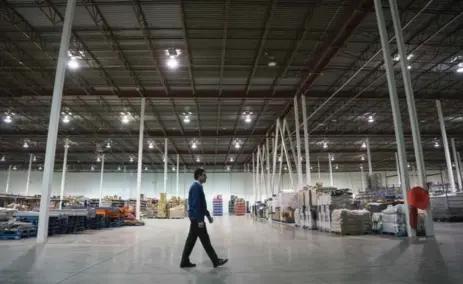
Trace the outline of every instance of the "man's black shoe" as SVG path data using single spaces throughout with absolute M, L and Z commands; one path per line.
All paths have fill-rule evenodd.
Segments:
M 191 268 L 196 267 L 196 264 L 194 264 L 190 262 L 188 263 L 182 263 L 180 264 L 180 268 Z
M 218 259 L 217 263 L 214 264 L 214 268 L 225 265 L 228 261 L 228 259 Z

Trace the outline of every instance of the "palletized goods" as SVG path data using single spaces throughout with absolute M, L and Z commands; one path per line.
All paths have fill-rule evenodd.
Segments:
M 184 205 L 178 205 L 178 206 L 170 208 L 169 211 L 169 218 L 177 219 L 184 218 L 185 216 L 185 209 Z
M 214 198 L 213 201 L 213 216 L 223 216 L 223 201 L 220 195 L 219 196 L 217 196 L 221 198 Z
M 399 204 L 394 206 L 390 205 L 386 209 L 382 211 L 382 232 L 385 233 L 394 234 L 397 236 L 407 236 L 406 223 L 406 217 L 403 204 Z
M 371 232 L 370 218 L 370 212 L 366 210 L 355 210 L 341 209 L 337 209 L 332 212 L 331 217 L 331 231 L 337 233 L 342 234 L 355 235 L 359 235 Z

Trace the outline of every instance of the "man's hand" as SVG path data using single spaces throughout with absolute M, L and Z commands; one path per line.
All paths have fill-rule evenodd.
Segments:
M 204 228 L 205 226 L 204 222 L 199 222 L 198 225 L 199 228 Z
M 214 220 L 210 215 L 208 216 L 207 217 L 207 218 L 210 224 L 212 224 Z

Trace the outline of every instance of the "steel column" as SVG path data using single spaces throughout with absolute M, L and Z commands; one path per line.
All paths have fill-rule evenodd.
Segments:
M 303 120 L 304 141 L 305 154 L 306 178 L 306 184 L 310 187 L 312 183 L 311 180 L 311 165 L 309 149 L 309 138 L 308 129 L 307 114 L 307 110 L 306 99 L 305 95 L 301 96 Z
M 365 179 L 363 165 L 360 166 L 361 174 L 361 180 L 362 186 L 362 190 L 364 193 L 366 189 L 365 188 Z
M 450 188 L 452 192 L 456 192 L 455 185 L 453 170 L 451 159 L 449 146 L 446 131 L 444 118 L 441 104 L 439 100 L 436 100 L 437 111 L 440 124 L 442 139 L 442 143 L 444 147 L 444 150 L 447 168 L 448 173 L 448 177 L 450 185 Z
M 7 176 L 6 184 L 5 193 L 8 193 L 9 192 L 11 177 L 11 173 L 12 165 L 9 165 L 8 169 Z
M 176 197 L 179 198 L 179 154 L 177 154 L 176 167 Z
M 281 120 L 277 119 L 276 124 L 274 139 L 273 150 L 273 157 L 272 164 L 273 162 L 272 175 L 272 195 L 275 194 L 275 181 L 276 165 L 278 158 L 278 145 L 279 135 L 280 121 Z
M 456 173 L 457 175 L 458 191 L 460 191 L 463 189 L 462 182 L 462 178 L 460 169 L 460 165 L 458 157 L 457 150 L 455 146 L 455 138 L 451 138 L 451 142 L 453 153 L 454 162 L 455 166 Z
M 256 183 L 255 172 L 256 168 L 255 163 L 255 153 L 253 153 L 252 156 L 252 184 L 253 190 L 254 204 L 256 201 Z
M 372 163 L 370 147 L 369 138 L 366 138 L 367 154 L 368 165 L 369 175 L 371 176 L 373 174 Z
M 419 123 L 417 114 L 413 88 L 411 80 L 410 72 L 408 68 L 408 57 L 405 46 L 402 31 L 400 16 L 397 4 L 397 0 L 389 0 L 391 12 L 395 33 L 395 37 L 397 44 L 398 52 L 400 60 L 401 73 L 403 78 L 408 110 L 410 120 L 416 165 L 419 185 L 425 188 L 427 187 L 426 182 L 426 172 L 425 168 Z
M 295 189 L 295 185 L 292 172 L 292 165 L 291 160 L 288 153 L 287 148 L 285 144 L 284 133 L 283 129 L 287 128 L 287 123 L 286 119 L 284 119 L 283 123 L 283 127 L 284 128 L 280 129 L 280 134 L 282 142 L 281 144 L 283 148 L 284 154 L 286 159 L 288 170 L 289 175 L 291 183 L 293 189 Z M 291 141 L 291 139 L 288 140 Z
M 99 202 L 100 206 L 101 206 L 103 194 L 103 190 L 104 174 L 105 158 L 105 154 L 102 154 L 101 157 L 101 165 L 100 178 L 99 195 Z
M 61 180 L 60 197 L 60 201 L 59 208 L 62 209 L 62 205 L 64 198 L 64 191 L 66 182 L 67 166 L 67 161 L 69 145 L 69 139 L 67 138 L 65 139 L 64 152 L 63 167 Z
M 269 198 L 269 192 L 271 193 L 271 186 L 270 167 L 270 141 L 269 139 L 271 138 L 267 138 L 266 141 L 266 164 L 267 174 L 266 181 L 267 179 L 266 186 L 266 197 Z M 272 197 L 272 193 L 271 195 L 270 193 L 270 197 Z
M 27 177 L 26 181 L 26 185 L 25 196 L 27 196 L 29 191 L 30 183 L 30 179 L 32 167 L 33 157 L 35 155 L 31 154 L 30 155 L 28 167 Z
M 460 174 L 462 177 L 463 180 L 463 176 L 462 174 L 463 170 L 463 166 L 460 154 L 460 152 L 457 152 L 457 157 L 459 165 Z M 463 188 L 460 190 L 463 191 Z
M 296 144 L 297 158 L 295 162 L 297 168 L 298 182 L 298 187 L 302 187 L 303 182 L 302 171 L 302 161 L 300 132 L 299 130 L 300 128 L 299 113 L 298 96 L 294 96 L 294 111 L 295 119 L 296 137 Z
M 407 194 L 408 189 L 410 185 L 408 170 L 406 167 L 407 162 L 406 159 L 406 153 L 405 149 L 403 129 L 398 97 L 397 93 L 396 84 L 390 47 L 388 41 L 388 34 L 386 28 L 384 16 L 382 8 L 382 0 L 374 0 L 375 10 L 381 42 L 384 60 L 389 92 L 390 96 L 393 119 L 397 146 L 398 150 L 399 162 L 401 166 L 401 178 L 402 184 L 401 184 L 404 200 L 408 236 L 415 236 L 415 233 L 410 226 L 409 217 L 409 208 Z
M 41 193 L 39 217 L 40 221 L 38 225 L 37 237 L 36 241 L 38 244 L 42 244 L 46 243 L 48 235 L 48 226 L 49 206 L 53 177 L 56 147 L 62 97 L 65 76 L 68 59 L 69 44 L 74 16 L 76 0 L 68 0 L 66 8 L 63 26 L 55 77 L 52 101 L 51 106 L 46 146 L 46 150 L 43 176 Z
M 141 218 L 141 192 L 142 170 L 143 159 L 144 137 L 144 127 L 146 103 L 146 99 L 142 97 L 141 101 L 139 133 L 138 155 L 137 164 L 137 176 L 136 199 L 136 217 L 139 221 Z
M 165 138 L 164 147 L 164 193 L 166 193 L 166 198 L 167 196 L 167 181 L 168 179 L 167 174 L 168 156 L 168 138 Z
M 329 152 L 328 154 L 329 172 L 330 186 L 334 186 L 333 172 L 332 163 L 332 157 L 333 157 Z
M 395 154 L 396 164 L 396 169 L 398 182 L 398 186 L 402 185 L 401 184 L 401 182 L 400 175 L 401 177 L 400 171 L 401 173 L 400 167 L 398 155 L 397 151 Z

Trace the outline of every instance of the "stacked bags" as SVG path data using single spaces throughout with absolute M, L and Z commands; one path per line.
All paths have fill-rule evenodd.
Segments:
M 407 236 L 406 223 L 406 217 L 403 204 L 399 204 L 394 206 L 390 205 L 384 210 L 382 212 L 382 233 L 389 233 L 394 234 L 398 236 Z
M 353 210 L 341 209 L 337 209 L 332 212 L 331 219 L 331 231 L 343 235 L 362 235 L 371 232 L 371 221 L 370 212 L 366 210 Z

